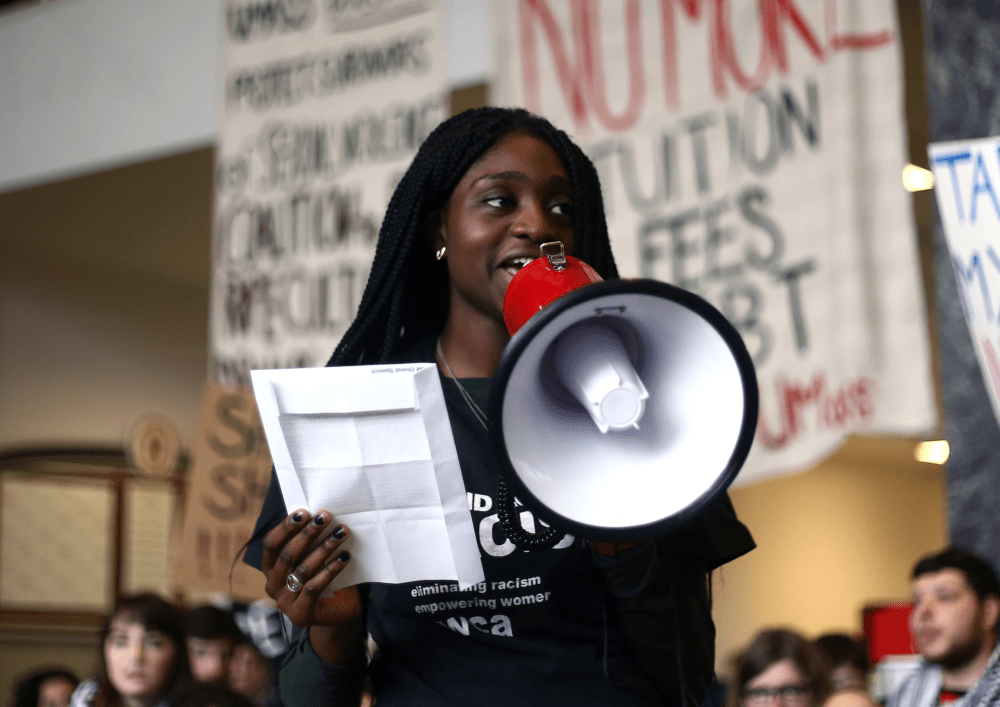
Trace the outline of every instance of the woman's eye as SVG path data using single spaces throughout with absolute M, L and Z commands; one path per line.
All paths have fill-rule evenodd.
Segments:
M 551 208 L 552 212 L 560 216 L 568 216 L 573 214 L 573 204 L 570 202 L 560 202 L 552 205 Z
M 492 196 L 484 199 L 485 204 L 493 208 L 505 208 L 510 206 L 512 201 L 509 197 L 503 196 Z
M 108 641 L 112 646 L 119 647 L 124 647 L 127 643 L 127 637 L 123 635 L 112 635 L 108 637 Z

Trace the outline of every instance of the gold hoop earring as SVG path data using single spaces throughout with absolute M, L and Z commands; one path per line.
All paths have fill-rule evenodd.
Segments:
M 442 260 L 444 258 L 446 251 L 446 246 L 442 246 L 441 248 L 436 251 L 435 256 L 438 261 Z

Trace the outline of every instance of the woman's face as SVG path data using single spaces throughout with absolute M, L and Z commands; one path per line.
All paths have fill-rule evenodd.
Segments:
M 253 698 L 261 691 L 267 688 L 271 678 L 271 672 L 269 664 L 265 658 L 253 647 L 245 644 L 235 646 L 231 663 L 229 684 L 232 689 L 248 697 Z
M 521 133 L 514 133 L 503 138 L 480 158 L 461 179 L 441 213 L 441 222 L 435 241 L 435 249 L 445 246 L 450 281 L 451 317 L 489 317 L 503 324 L 503 298 L 510 281 L 523 265 L 539 256 L 539 244 L 550 241 L 562 241 L 567 255 L 573 252 L 573 196 L 570 180 L 558 155 L 545 140 Z
M 786 659 L 773 664 L 746 684 L 743 689 L 743 704 L 747 707 L 809 707 L 813 701 L 807 680 L 791 660 Z
M 109 677 L 114 688 L 125 698 L 136 698 L 142 700 L 152 700 L 164 692 L 173 670 L 177 654 L 177 648 L 169 637 L 160 631 L 149 629 L 133 620 L 117 617 L 112 620 L 110 631 L 104 645 L 105 657 Z
M 49 678 L 41 683 L 38 693 L 38 707 L 67 707 L 75 687 L 73 683 L 64 677 L 57 676 Z

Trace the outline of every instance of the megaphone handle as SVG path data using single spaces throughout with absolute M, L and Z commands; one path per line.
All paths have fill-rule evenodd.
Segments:
M 534 533 L 526 531 L 521 524 L 514 508 L 514 497 L 504 479 L 498 479 L 497 498 L 498 519 L 507 538 L 517 546 L 523 549 L 532 550 L 550 549 L 563 539 L 566 534 L 550 526 L 543 531 Z

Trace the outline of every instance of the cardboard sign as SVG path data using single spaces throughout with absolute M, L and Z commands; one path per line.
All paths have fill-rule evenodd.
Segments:
M 248 392 L 211 385 L 206 389 L 202 404 L 198 438 L 193 451 L 193 463 L 188 473 L 182 541 L 176 569 L 176 584 L 186 592 L 219 592 L 244 600 L 266 598 L 263 574 L 239 561 L 239 551 L 250 538 L 270 482 L 272 464 L 266 440 L 253 396 Z

